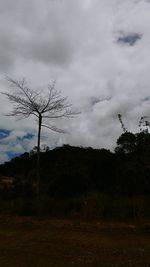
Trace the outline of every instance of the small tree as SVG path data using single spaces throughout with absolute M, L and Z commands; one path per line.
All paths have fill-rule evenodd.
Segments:
M 139 121 L 139 125 L 138 125 L 140 129 L 140 133 L 141 132 L 149 133 L 150 122 L 146 119 L 150 118 L 147 116 L 142 116 Z
M 117 147 L 115 148 L 115 152 L 131 153 L 135 151 L 136 149 L 136 135 L 130 132 L 124 132 L 126 133 L 122 133 L 120 137 L 117 140 Z
M 37 190 L 37 194 L 39 194 L 40 172 L 40 150 L 41 130 L 42 126 L 59 133 L 67 133 L 62 129 L 58 128 L 49 122 L 56 119 L 64 118 L 68 118 L 72 117 L 78 113 L 72 110 L 72 105 L 68 103 L 67 97 L 62 97 L 61 93 L 55 89 L 55 83 L 49 84 L 45 95 L 42 91 L 32 89 L 27 86 L 25 79 L 19 80 L 8 78 L 7 79 L 11 87 L 12 87 L 16 90 L 12 93 L 2 92 L 14 105 L 13 111 L 6 115 L 9 116 L 15 116 L 20 119 L 27 118 L 32 115 L 37 118 L 38 127 L 37 150 L 37 184 L 36 188 Z
M 136 133 L 129 132 L 125 126 L 122 119 L 122 115 L 120 114 L 118 114 L 118 118 L 122 128 L 123 132 L 119 138 L 117 140 L 117 147 L 115 148 L 115 152 L 121 152 L 125 153 L 138 152 L 143 153 L 145 150 L 145 152 L 149 151 L 149 147 L 150 135 L 149 131 L 150 123 L 147 119 L 148 119 L 148 116 L 143 116 L 140 118 L 138 126 L 139 126 L 140 130 L 140 132 Z

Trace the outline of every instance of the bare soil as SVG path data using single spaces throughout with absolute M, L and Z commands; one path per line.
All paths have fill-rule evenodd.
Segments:
M 79 267 L 150 267 L 150 223 L 147 222 L 138 224 L 130 223 L 96 222 L 85 222 L 77 220 L 53 219 L 38 219 L 26 217 L 2 216 L 4 217 L 0 217 L 0 266 L 5 267 L 72 267 L 70 266 Z

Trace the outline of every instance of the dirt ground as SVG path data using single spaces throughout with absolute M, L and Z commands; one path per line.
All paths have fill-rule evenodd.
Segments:
M 73 267 L 150 267 L 150 223 L 139 224 L 127 223 L 97 222 L 82 222 L 78 220 L 42 219 L 38 219 L 26 217 L 13 217 L 7 216 L 3 217 L 0 217 L 0 266 L 5 267 Z

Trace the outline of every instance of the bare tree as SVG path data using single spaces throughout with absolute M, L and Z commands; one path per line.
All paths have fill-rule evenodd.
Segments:
M 42 126 L 59 133 L 67 133 L 62 129 L 58 128 L 54 125 L 50 123 L 56 119 L 73 117 L 73 116 L 78 114 L 78 112 L 72 110 L 72 105 L 68 103 L 68 97 L 62 97 L 61 93 L 55 89 L 55 83 L 49 84 L 47 88 L 46 94 L 39 90 L 35 90 L 28 87 L 25 79 L 20 80 L 16 80 L 11 78 L 7 78 L 9 85 L 15 89 L 13 93 L 2 92 L 14 105 L 13 111 L 6 115 L 9 116 L 15 116 L 19 119 L 27 118 L 32 115 L 36 117 L 36 120 L 38 124 L 37 152 L 37 181 L 36 186 L 37 194 L 39 194 L 40 172 L 39 173 L 40 167 L 40 150 L 41 130 Z

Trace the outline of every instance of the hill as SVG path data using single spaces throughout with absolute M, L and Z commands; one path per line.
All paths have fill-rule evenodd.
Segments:
M 149 216 L 150 212 L 149 208 L 150 198 L 150 159 L 149 150 L 143 150 L 143 152 L 136 150 L 127 152 L 117 149 L 117 153 L 113 153 L 105 149 L 95 149 L 91 148 L 75 147 L 69 145 L 65 145 L 49 151 L 41 152 L 40 171 L 40 194 L 41 202 L 46 199 L 43 205 L 47 206 L 50 205 L 49 209 L 53 214 L 66 213 L 72 210 L 78 211 L 88 206 L 92 213 L 100 214 L 100 216 L 109 217 L 123 214 L 128 217 L 132 214 L 131 217 L 138 212 L 144 213 L 144 216 Z M 7 179 L 10 177 L 14 180 L 10 187 L 1 187 L 1 198 L 9 200 L 15 200 L 18 206 L 18 199 L 22 201 L 27 201 L 25 206 L 31 205 L 27 202 L 31 202 L 35 197 L 36 175 L 36 154 L 23 153 L 24 154 L 0 165 L 0 175 L 2 181 L 6 175 Z

